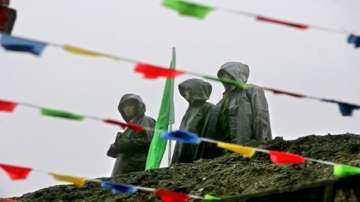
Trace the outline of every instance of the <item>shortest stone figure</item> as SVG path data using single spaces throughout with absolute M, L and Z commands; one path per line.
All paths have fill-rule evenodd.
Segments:
M 112 172 L 112 177 L 117 175 L 131 172 L 136 171 L 141 171 L 145 170 L 145 166 L 148 152 L 152 138 L 153 132 L 147 130 L 140 132 L 136 132 L 130 129 L 128 129 L 123 132 L 124 133 L 118 132 L 115 142 L 111 145 L 107 153 L 109 157 L 117 158 Z M 121 99 L 119 104 L 118 109 L 124 120 L 129 123 L 139 124 L 146 128 L 154 128 L 155 124 L 155 120 L 151 117 L 145 116 L 146 107 L 140 96 L 133 94 L 125 94 Z

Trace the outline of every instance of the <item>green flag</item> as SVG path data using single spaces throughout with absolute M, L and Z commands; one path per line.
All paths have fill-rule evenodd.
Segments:
M 180 0 L 164 0 L 162 4 L 164 6 L 170 9 L 172 9 L 178 11 L 180 15 L 191 16 L 196 17 L 200 19 L 204 19 L 214 8 L 212 7 L 198 4 L 187 2 Z
M 339 164 L 336 164 L 334 167 L 334 175 L 337 177 L 344 177 L 353 175 L 357 175 L 360 174 L 360 168 L 358 167 L 351 166 Z
M 219 198 L 219 197 L 208 194 L 206 194 L 204 198 L 206 201 L 214 201 L 221 200 L 221 198 Z
M 159 168 L 162 158 L 166 148 L 167 141 L 161 138 L 161 132 L 169 130 L 169 125 L 174 123 L 174 106 L 173 102 L 174 80 L 172 79 L 167 79 L 166 81 L 159 113 L 158 115 L 152 140 L 149 150 L 146 163 L 146 170 Z M 175 51 L 173 48 L 173 53 L 171 62 L 170 69 L 175 69 L 176 64 Z
M 236 86 L 236 87 L 244 90 L 248 88 L 248 85 L 245 83 L 240 82 L 242 81 L 236 80 L 232 80 L 219 78 L 211 76 L 205 75 L 201 77 L 208 80 L 210 80 L 220 82 L 226 83 L 232 85 Z
M 80 115 L 74 114 L 72 113 L 59 110 L 44 108 L 41 109 L 41 114 L 46 116 L 57 117 L 61 118 L 74 120 L 81 121 L 85 118 L 84 117 Z

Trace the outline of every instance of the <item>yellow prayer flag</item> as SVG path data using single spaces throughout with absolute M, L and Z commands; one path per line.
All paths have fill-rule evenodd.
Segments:
M 86 182 L 86 178 L 73 176 L 57 174 L 55 173 L 49 173 L 50 175 L 54 177 L 54 179 L 59 181 L 72 183 L 73 184 L 78 187 L 82 187 L 84 186 Z
M 221 148 L 235 152 L 240 154 L 244 157 L 246 158 L 250 158 L 255 154 L 256 150 L 255 148 L 243 146 L 234 144 L 220 142 L 216 144 L 218 145 L 217 146 Z
M 106 57 L 107 55 L 93 51 L 84 49 L 77 47 L 69 45 L 64 45 L 63 48 L 64 50 L 73 54 L 84 56 L 99 57 Z

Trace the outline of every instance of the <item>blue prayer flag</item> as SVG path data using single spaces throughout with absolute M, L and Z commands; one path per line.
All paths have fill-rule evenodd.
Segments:
M 139 190 L 135 187 L 130 185 L 122 184 L 118 184 L 110 182 L 102 182 L 101 185 L 102 188 L 112 190 L 113 195 L 114 194 L 123 193 L 134 193 L 138 191 Z
M 355 49 L 356 48 L 359 48 L 360 46 L 360 36 L 359 36 L 352 34 L 348 36 L 347 42 L 350 44 L 354 44 Z
M 354 110 L 356 110 L 360 109 L 360 106 L 352 105 L 354 104 L 343 103 L 339 103 L 339 107 L 340 111 L 343 116 L 352 116 Z
M 161 137 L 165 139 L 171 140 L 175 140 L 181 142 L 193 144 L 198 144 L 202 141 L 201 140 L 196 134 L 186 131 L 179 130 L 175 131 L 174 131 L 163 133 Z
M 41 55 L 44 49 L 47 45 L 47 44 L 42 42 L 26 39 L 12 36 L 5 34 L 3 34 L 1 38 L 1 46 L 5 49 L 11 51 L 25 52 L 33 54 L 39 56 Z
M 321 99 L 322 101 L 332 103 L 338 104 L 340 111 L 343 116 L 352 116 L 354 110 L 358 110 L 360 109 L 360 105 L 350 104 L 351 103 L 342 102 L 330 99 Z

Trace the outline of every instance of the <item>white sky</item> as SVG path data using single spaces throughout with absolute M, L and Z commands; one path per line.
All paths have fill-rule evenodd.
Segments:
M 66 43 L 168 66 L 171 54 L 171 47 L 175 46 L 177 50 L 178 67 L 187 70 L 215 75 L 220 65 L 228 61 L 240 61 L 249 65 L 251 69 L 250 82 L 258 84 L 311 95 L 338 99 L 360 104 L 360 87 L 358 79 L 360 72 L 359 49 L 355 49 L 346 43 L 347 36 L 311 30 L 304 31 L 268 24 L 260 23 L 248 18 L 216 11 L 203 21 L 192 18 L 180 17 L 175 13 L 160 6 L 160 1 L 126 1 L 65 0 L 57 1 L 39 0 L 13 1 L 12 7 L 18 10 L 18 17 L 13 34 L 62 44 Z M 104 59 L 84 58 L 67 54 L 61 50 L 51 47 L 46 49 L 42 57 L 38 58 L 25 54 L 15 54 L 0 50 L 0 97 L 6 99 L 27 102 L 54 108 L 103 117 L 121 118 L 117 111 L 117 104 L 122 95 L 130 92 L 140 94 L 146 102 L 149 115 L 157 118 L 164 80 L 143 80 L 140 75 L 134 74 L 132 65 Z M 0 162 L 17 164 L 47 170 L 88 177 L 109 176 L 114 161 L 106 156 L 107 147 L 113 142 L 118 128 L 92 121 L 77 122 L 40 116 L 37 110 L 20 107 L 12 114 L 0 113 Z M 287 139 L 313 134 L 323 135 L 329 133 L 336 134 L 348 132 L 360 133 L 360 112 L 355 112 L 354 116 L 349 118 L 341 116 L 337 106 L 310 100 L 274 95 L 267 93 L 274 136 L 282 136 Z M 359 31 L 360 2 L 355 0 L 305 0 L 299 1 L 277 0 L 266 1 L 256 0 L 204 0 L 199 2 L 258 13 L 271 16 L 301 22 Z M 13 182 L 0 171 L 0 196 L 14 196 L 56 184 L 49 176 L 33 172 L 26 181 Z M 187 107 L 186 103 L 176 90 L 175 99 L 177 127 Z M 223 88 L 219 83 L 213 83 L 213 92 L 211 100 L 214 104 L 220 99 Z M 190 77 L 179 77 L 176 84 Z

